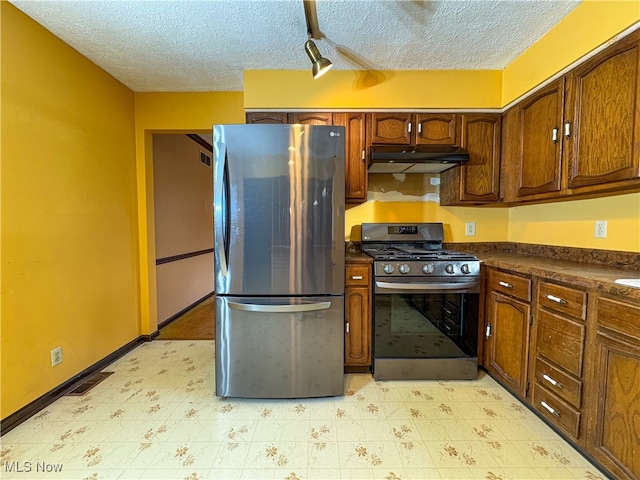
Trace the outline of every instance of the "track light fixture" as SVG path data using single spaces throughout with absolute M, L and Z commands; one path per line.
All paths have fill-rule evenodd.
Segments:
M 308 40 L 305 43 L 304 48 L 312 63 L 312 70 L 313 78 L 317 79 L 329 70 L 332 66 L 332 62 L 325 58 L 319 53 L 318 49 L 312 39 L 317 39 L 324 38 L 319 28 L 316 10 L 315 0 L 303 0 L 304 12 L 307 25 Z
M 315 80 L 331 69 L 333 65 L 332 62 L 322 56 L 319 51 L 314 42 L 310 39 L 305 42 L 304 48 L 312 63 L 312 71 L 313 77 Z

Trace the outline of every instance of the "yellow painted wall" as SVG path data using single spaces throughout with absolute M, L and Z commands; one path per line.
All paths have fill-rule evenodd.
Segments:
M 1 1 L 1 151 L 2 155 L 1 188 L 1 419 L 16 411 L 136 338 L 140 335 L 137 267 L 138 263 L 133 92 L 8 3 Z M 63 363 L 55 367 L 50 366 L 50 349 L 63 346 Z
M 503 72 L 503 85 L 502 104 L 506 105 L 529 90 L 562 70 L 566 67 L 627 28 L 640 20 L 640 1 L 585 0 L 542 38 L 513 61 Z
M 310 71 L 257 70 L 244 72 L 245 109 L 301 108 L 340 109 L 344 108 L 361 109 L 406 109 L 429 108 L 435 109 L 476 108 L 501 108 L 501 71 L 472 70 L 466 71 L 346 71 L 334 70 L 317 80 L 313 80 Z
M 138 267 L 140 271 L 141 334 L 150 334 L 156 331 L 158 323 L 157 312 L 155 232 L 154 215 L 153 164 L 152 134 L 157 133 L 211 133 L 214 124 L 231 123 L 244 123 L 245 119 L 242 92 L 191 92 L 187 93 L 135 93 L 135 124 L 137 181 L 138 195 L 138 222 L 140 257 Z
M 361 241 L 361 231 L 359 227 L 362 223 L 381 222 L 413 222 L 417 221 L 434 222 L 441 222 L 445 224 L 445 242 L 486 242 L 505 241 L 508 236 L 508 217 L 509 213 L 507 209 L 498 209 L 463 207 L 450 207 L 444 208 L 433 202 L 368 202 L 348 209 L 345 216 L 345 240 Z M 472 237 L 465 236 L 465 222 L 476 222 L 476 236 Z
M 628 194 L 597 199 L 578 200 L 549 204 L 514 207 L 510 209 L 509 220 L 509 240 L 515 242 L 565 246 L 579 246 L 585 248 L 640 252 L 640 194 Z M 607 220 L 607 238 L 594 238 L 595 220 Z

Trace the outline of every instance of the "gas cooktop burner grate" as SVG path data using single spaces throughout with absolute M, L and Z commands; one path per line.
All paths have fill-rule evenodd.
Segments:
M 453 251 L 443 250 L 426 250 L 413 247 L 389 247 L 387 248 L 364 248 L 363 251 L 376 260 L 428 260 L 432 261 L 441 260 L 477 260 L 473 255 Z

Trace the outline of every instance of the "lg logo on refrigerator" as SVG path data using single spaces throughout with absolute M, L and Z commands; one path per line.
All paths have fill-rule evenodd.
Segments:
M 336 132 L 332 131 L 328 134 L 332 137 L 337 136 L 337 137 L 341 136 L 340 132 Z

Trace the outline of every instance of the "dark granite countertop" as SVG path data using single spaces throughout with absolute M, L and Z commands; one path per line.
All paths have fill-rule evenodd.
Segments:
M 640 289 L 615 283 L 617 279 L 640 278 L 640 253 L 611 251 L 543 245 L 521 244 L 506 242 L 490 242 L 488 243 L 444 243 L 445 248 L 474 254 L 487 266 L 509 270 L 559 282 L 588 290 L 624 297 L 640 301 Z M 372 258 L 362 253 L 359 242 L 347 242 L 346 247 L 346 261 L 350 263 L 372 263 Z
M 628 269 L 597 264 L 592 264 L 561 259 L 509 253 L 492 253 L 487 252 L 476 254 L 485 266 L 501 268 L 546 279 L 553 280 L 577 287 L 609 294 L 622 296 L 640 300 L 640 289 L 615 283 L 615 279 L 628 278 L 640 278 L 640 272 Z
M 346 246 L 345 251 L 345 262 L 353 264 L 354 263 L 358 263 L 371 264 L 373 261 L 372 257 L 362 252 L 359 243 L 348 242 Z

